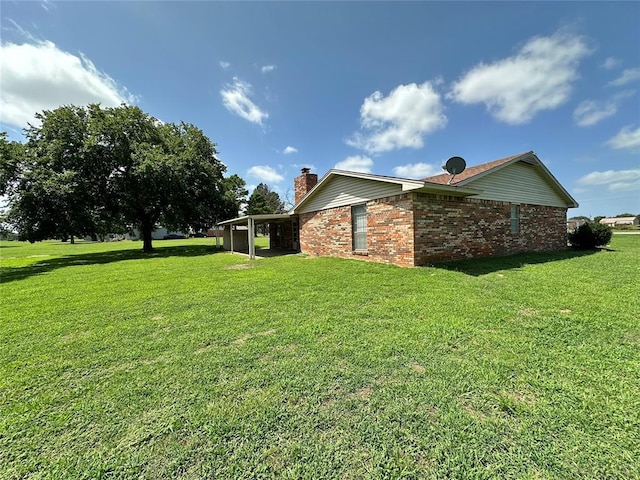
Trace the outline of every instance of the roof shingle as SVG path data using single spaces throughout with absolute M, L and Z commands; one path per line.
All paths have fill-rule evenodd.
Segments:
M 532 152 L 526 152 L 496 160 L 471 167 L 467 168 L 461 173 L 456 175 L 450 185 L 455 185 L 463 181 L 497 167 L 510 161 L 516 158 Z M 426 182 L 447 185 L 451 177 L 450 173 L 446 173 L 428 177 L 422 180 Z

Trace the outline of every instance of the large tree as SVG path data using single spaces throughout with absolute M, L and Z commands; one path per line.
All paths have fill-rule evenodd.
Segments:
M 223 183 L 225 194 L 233 209 L 233 213 L 229 217 L 234 217 L 238 215 L 245 204 L 248 193 L 245 180 L 235 174 L 233 174 L 223 179 Z
M 254 190 L 248 201 L 246 211 L 247 215 L 266 214 L 275 214 L 284 213 L 284 204 L 277 193 L 271 190 L 267 184 L 260 183 Z
M 22 238 L 33 241 L 56 237 L 73 239 L 77 235 L 83 235 L 98 231 L 99 220 L 95 214 L 96 208 L 93 191 L 94 187 L 92 179 L 96 161 L 84 154 L 83 146 L 87 137 L 87 112 L 81 108 L 70 106 L 65 106 L 52 111 L 46 111 L 36 116 L 40 126 L 30 126 L 26 131 L 27 142 L 22 151 L 23 155 L 18 165 L 17 173 L 8 193 L 11 207 L 9 218 L 13 220 Z
M 152 232 L 160 222 L 171 230 L 206 229 L 219 220 L 233 215 L 235 205 L 226 193 L 223 174 L 227 168 L 217 159 L 215 145 L 196 127 L 190 124 L 163 123 L 145 113 L 137 107 L 125 106 L 104 109 L 97 105 L 86 107 L 64 107 L 39 114 L 40 126 L 29 126 L 26 132 L 27 142 L 24 164 L 15 191 L 10 195 L 11 217 L 21 233 L 31 240 L 92 232 L 105 233 L 125 229 L 137 228 L 141 231 L 144 252 L 152 251 Z
M 276 214 L 285 213 L 284 204 L 277 193 L 271 190 L 267 184 L 260 183 L 254 190 L 247 203 L 246 213 L 247 215 L 270 214 Z M 259 229 L 263 235 L 267 235 L 266 224 L 262 224 L 257 227 L 256 233 L 257 235 Z

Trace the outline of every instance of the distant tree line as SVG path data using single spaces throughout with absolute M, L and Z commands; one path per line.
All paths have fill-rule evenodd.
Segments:
M 40 125 L 25 128 L 26 143 L 9 141 L 6 133 L 0 133 L 0 194 L 8 198 L 8 209 L 2 220 L 3 230 L 16 232 L 19 238 L 33 242 L 46 239 L 124 233 L 136 227 L 141 232 L 144 252 L 152 251 L 152 232 L 159 224 L 174 230 L 205 230 L 219 221 L 237 216 L 244 204 L 248 193 L 245 181 L 237 175 L 224 176 L 227 167 L 218 159 L 216 147 L 199 128 L 187 123 L 163 123 L 134 106 L 103 108 L 95 104 L 87 107 L 65 106 L 35 115 Z M 280 212 L 283 206 L 265 184 L 260 184 L 247 205 L 266 213 Z

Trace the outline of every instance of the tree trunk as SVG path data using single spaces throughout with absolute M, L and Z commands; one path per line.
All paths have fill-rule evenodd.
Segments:
M 75 239 L 73 233 L 70 237 L 70 242 L 71 244 L 75 244 Z
M 152 233 L 153 229 L 152 227 L 142 226 L 143 248 L 143 252 L 148 253 L 152 252 L 153 251 L 152 242 Z

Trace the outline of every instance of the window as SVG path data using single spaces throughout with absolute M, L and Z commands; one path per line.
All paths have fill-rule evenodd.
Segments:
M 352 207 L 352 221 L 353 243 L 353 249 L 356 251 L 363 251 L 367 250 L 367 233 L 366 235 L 367 220 L 366 205 L 358 205 Z
M 520 204 L 511 204 L 511 219 L 510 217 L 511 225 L 511 233 L 516 234 L 520 232 Z

